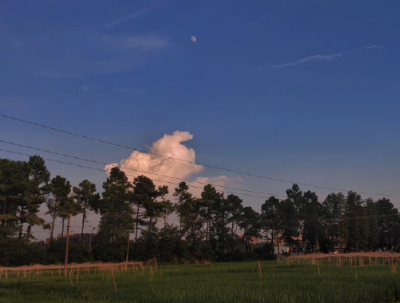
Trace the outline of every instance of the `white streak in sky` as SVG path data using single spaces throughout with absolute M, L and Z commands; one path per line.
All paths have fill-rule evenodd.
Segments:
M 326 55 L 316 55 L 300 59 L 296 61 L 284 64 L 278 65 L 273 66 L 273 68 L 281 68 L 292 67 L 310 62 L 321 61 L 331 61 L 337 58 L 339 58 L 350 52 L 343 52 L 339 53 Z
M 152 7 L 147 7 L 132 14 L 121 17 L 114 20 L 104 26 L 105 28 L 109 28 L 109 29 L 120 25 L 122 24 L 138 18 L 140 17 L 152 9 Z
M 384 46 L 376 45 L 368 45 L 370 46 L 365 46 L 364 49 L 371 49 L 384 48 Z

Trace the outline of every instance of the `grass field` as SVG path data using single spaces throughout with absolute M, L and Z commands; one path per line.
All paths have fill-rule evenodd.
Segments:
M 304 263 L 298 264 L 277 263 L 270 261 L 261 263 L 262 284 L 258 262 L 236 263 L 226 263 L 203 265 L 182 265 L 158 267 L 157 271 L 148 267 L 143 271 L 113 272 L 114 280 L 111 272 L 80 274 L 79 281 L 76 273 L 70 277 L 56 276 L 52 277 L 50 272 L 44 272 L 42 276 L 22 277 L 9 276 L 5 279 L 4 274 L 0 282 L 0 302 L 31 302 L 155 302 L 200 302 L 204 303 L 223 302 L 297 302 L 302 303 L 313 302 L 374 302 L 400 302 L 400 273 L 393 273 L 390 267 L 382 265 L 362 266 L 338 266 L 327 264 L 313 265 Z

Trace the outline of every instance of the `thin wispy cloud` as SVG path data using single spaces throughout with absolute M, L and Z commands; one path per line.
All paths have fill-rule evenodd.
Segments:
M 143 51 L 160 50 L 168 47 L 170 43 L 164 38 L 157 36 L 151 36 L 145 35 L 147 36 L 135 36 L 119 38 L 114 37 L 110 38 L 110 43 L 112 43 L 115 47 L 119 48 L 134 49 Z
M 373 49 L 380 48 L 384 48 L 384 46 L 376 45 L 368 45 L 370 46 L 365 46 L 364 49 Z
M 102 34 L 90 32 L 74 32 L 64 37 L 44 37 L 40 41 L 32 40 L 29 45 L 33 48 L 40 49 L 41 45 L 45 45 L 47 50 L 52 48 L 53 52 L 51 57 L 46 56 L 39 52 L 35 61 L 36 68 L 34 74 L 41 77 L 59 79 L 108 74 L 112 74 L 130 71 L 139 67 L 155 56 L 173 46 L 173 42 L 169 38 L 165 38 L 156 34 L 124 35 L 118 34 Z M 90 87 L 83 87 L 83 91 L 87 91 L 93 89 Z M 26 52 L 30 49 L 26 48 Z
M 331 61 L 342 57 L 346 55 L 355 54 L 367 49 L 373 49 L 384 48 L 384 46 L 376 45 L 369 45 L 358 49 L 354 50 L 337 53 L 324 55 L 315 55 L 307 57 L 297 60 L 296 61 L 283 64 L 277 65 L 272 66 L 272 68 L 281 68 L 294 67 L 300 65 L 301 65 L 312 62 L 325 61 Z
M 132 96 L 136 95 L 140 95 L 145 93 L 145 91 L 143 88 L 137 87 L 128 88 L 120 87 L 115 87 L 117 88 L 113 88 L 113 91 L 118 93 Z
M 91 95 L 111 95 L 120 94 L 130 96 L 136 96 L 141 95 L 145 93 L 145 89 L 141 87 L 136 86 L 130 87 L 113 87 L 101 85 L 84 84 L 80 86 L 81 91 L 86 94 Z
M 123 16 L 112 21 L 103 26 L 109 29 L 116 27 L 120 25 L 138 18 L 144 15 L 151 10 L 155 8 L 153 6 L 149 6 L 149 7 L 142 9 L 129 15 Z
M 304 64 L 311 62 L 320 61 L 331 61 L 341 57 L 351 52 L 342 52 L 340 53 L 331 54 L 325 55 L 315 55 L 300 59 L 296 61 L 288 63 L 272 66 L 274 68 L 281 68 L 292 67 Z
M 91 93 L 94 87 L 93 85 L 91 85 L 85 84 L 81 86 L 81 89 L 83 92 L 88 94 Z
M 42 105 L 46 102 L 46 99 L 41 97 L 37 97 L 26 95 L 18 95 L 14 96 L 0 96 L 0 108 L 27 108 Z

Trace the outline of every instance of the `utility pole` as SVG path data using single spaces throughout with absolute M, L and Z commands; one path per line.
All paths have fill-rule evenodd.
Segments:
M 68 262 L 69 244 L 69 240 L 70 226 L 71 212 L 69 212 L 68 215 L 67 233 L 66 248 L 65 259 L 64 272 L 64 276 L 67 276 L 67 268 Z

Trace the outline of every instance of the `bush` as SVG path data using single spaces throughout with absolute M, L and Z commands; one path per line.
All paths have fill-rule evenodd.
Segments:
M 260 260 L 276 260 L 277 256 L 274 253 L 274 248 L 273 243 L 266 243 L 254 249 L 253 252 L 258 256 L 256 257 Z
M 0 241 L 0 265 L 5 266 L 17 266 L 42 263 L 41 264 L 46 262 L 45 258 L 46 254 L 46 248 L 38 243 L 26 243 L 26 241 L 21 239 L 1 238 Z

